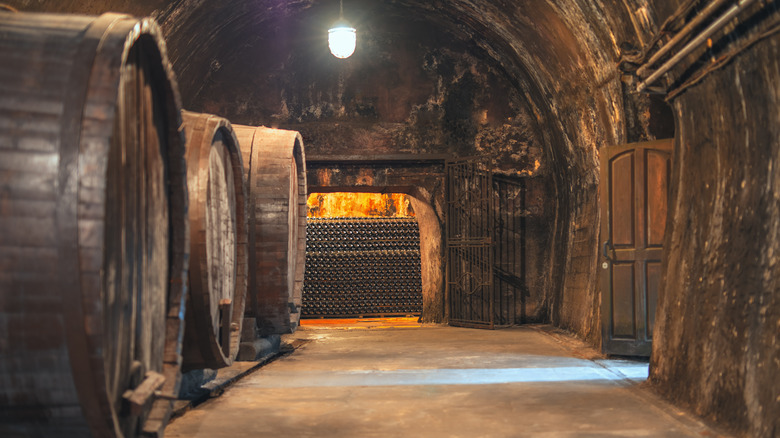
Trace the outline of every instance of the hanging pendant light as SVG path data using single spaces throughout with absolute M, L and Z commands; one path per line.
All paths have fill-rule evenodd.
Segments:
M 341 59 L 347 58 L 354 53 L 356 46 L 356 29 L 350 26 L 343 18 L 343 7 L 342 0 L 340 0 L 340 12 L 339 19 L 333 27 L 328 30 L 328 37 L 329 49 L 334 56 Z

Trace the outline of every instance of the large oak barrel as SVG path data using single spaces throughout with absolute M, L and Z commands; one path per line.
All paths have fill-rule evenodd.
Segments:
M 178 394 L 188 240 L 186 169 L 178 93 L 158 26 L 153 21 L 114 14 L 92 17 L 43 14 L 0 13 L 0 270 L 0 436 L 112 437 L 162 434 L 173 403 L 160 395 Z
M 230 365 L 237 355 L 245 306 L 247 282 L 247 230 L 245 201 L 246 193 L 241 152 L 231 126 L 227 120 L 213 115 L 183 111 L 182 115 L 187 141 L 188 184 L 190 205 L 189 212 L 191 249 L 189 275 L 189 292 L 187 306 L 182 371 L 207 368 L 216 369 Z
M 306 177 L 304 147 L 300 134 L 295 131 L 233 125 L 243 153 L 248 190 L 249 240 L 249 274 L 246 316 L 256 319 L 260 335 L 289 333 L 296 330 L 300 317 L 305 259 L 306 191 Z

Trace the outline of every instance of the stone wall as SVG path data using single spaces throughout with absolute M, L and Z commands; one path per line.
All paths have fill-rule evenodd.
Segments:
M 780 435 L 780 110 L 780 37 L 776 34 L 744 50 L 731 61 L 679 95 L 673 102 L 678 122 L 668 228 L 665 241 L 668 252 L 663 264 L 664 277 L 659 306 L 651 366 L 651 382 L 663 395 L 701 415 L 731 428 L 741 436 L 772 437 Z M 767 23 L 780 17 L 776 12 L 759 18 L 755 27 L 745 35 L 732 34 L 727 37 L 734 42 L 713 56 L 725 53 L 766 29 Z M 676 73 L 676 78 L 684 78 L 683 69 L 691 64 L 685 63 Z M 712 54 L 700 54 L 709 62 Z

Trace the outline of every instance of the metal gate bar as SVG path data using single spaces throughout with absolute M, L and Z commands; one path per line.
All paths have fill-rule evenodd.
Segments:
M 448 283 L 451 297 L 451 310 L 450 323 L 457 326 L 487 328 L 494 328 L 494 306 L 492 276 L 489 262 L 491 250 L 489 246 L 477 244 L 452 246 L 448 247 L 450 264 Z
M 526 180 L 498 175 L 493 175 L 484 170 L 477 159 L 467 159 L 447 163 L 447 272 L 446 277 L 451 325 L 489 329 L 510 326 L 522 321 L 525 314 L 525 300 L 528 294 L 525 275 L 526 269 L 526 204 L 525 200 Z
M 525 299 L 528 294 L 525 275 L 526 269 L 525 249 L 526 245 L 526 220 L 525 199 L 526 187 L 525 180 L 496 175 L 492 178 L 496 201 L 495 210 L 496 223 L 494 229 L 494 264 L 496 294 L 499 303 L 497 313 L 497 325 L 511 325 L 522 321 L 525 315 Z M 520 304 L 520 317 L 518 321 L 517 308 Z
M 492 209 L 492 175 L 482 169 L 477 159 L 464 159 L 447 163 L 447 276 L 447 284 L 450 307 L 450 324 L 457 326 L 485 328 L 495 328 L 495 292 L 493 288 Z

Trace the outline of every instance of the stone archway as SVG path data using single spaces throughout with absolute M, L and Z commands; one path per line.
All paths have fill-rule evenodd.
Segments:
M 308 193 L 347 192 L 388 193 L 403 193 L 409 195 L 417 220 L 420 232 L 420 248 L 423 300 L 422 321 L 439 323 L 447 320 L 445 301 L 444 272 L 444 218 L 443 214 L 444 196 L 444 159 L 438 156 L 394 157 L 372 157 L 358 160 L 345 157 L 331 157 L 327 158 L 314 156 L 307 160 Z

